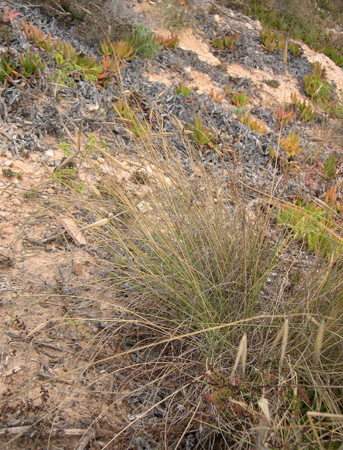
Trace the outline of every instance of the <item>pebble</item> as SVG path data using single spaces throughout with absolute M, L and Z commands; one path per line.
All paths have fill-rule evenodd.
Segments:
M 73 268 L 73 272 L 77 275 L 82 275 L 83 273 L 83 264 L 79 261 L 75 261 L 77 262 L 74 262 Z
M 45 155 L 47 159 L 53 158 L 54 156 L 54 152 L 50 150 L 49 150 L 45 152 Z
M 17 200 L 16 198 L 12 200 L 12 203 L 13 205 L 18 207 L 22 205 L 22 203 L 18 198 Z

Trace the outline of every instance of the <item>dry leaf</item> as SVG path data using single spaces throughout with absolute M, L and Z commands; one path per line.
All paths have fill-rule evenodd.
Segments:
M 270 422 L 271 424 L 271 418 L 268 401 L 267 400 L 265 397 L 261 397 L 258 401 L 258 404 L 264 415 L 269 424 Z
M 66 229 L 67 233 L 71 236 L 77 246 L 87 245 L 87 241 L 84 235 L 72 219 L 66 218 L 65 218 L 61 220 L 62 226 Z

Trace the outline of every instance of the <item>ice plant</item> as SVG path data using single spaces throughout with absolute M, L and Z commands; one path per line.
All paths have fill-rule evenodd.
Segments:
M 261 32 L 259 33 L 261 40 L 262 47 L 266 50 L 270 52 L 274 52 L 277 46 L 277 33 L 267 28 L 263 28 Z
M 332 208 L 338 212 L 341 212 L 342 208 L 341 204 L 337 201 L 338 195 L 338 187 L 335 183 L 326 193 L 325 196 L 324 201 L 328 206 Z
M 246 93 L 240 93 L 236 92 L 236 93 L 232 95 L 231 100 L 232 103 L 238 107 L 247 105 L 249 102 L 251 97 L 250 96 L 245 94 Z
M 0 62 L 0 82 L 3 83 L 7 80 L 15 76 L 15 68 L 13 65 L 12 57 L 10 56 L 6 56 L 4 53 L 1 57 Z
M 174 93 L 175 95 L 182 94 L 186 99 L 190 94 L 192 89 L 180 83 L 178 87 L 175 88 Z
M 174 33 L 170 34 L 172 35 L 166 37 L 164 36 L 157 36 L 157 39 L 165 48 L 170 49 L 174 49 L 178 46 L 179 42 L 179 40 L 178 36 Z
M 20 14 L 21 13 L 16 13 L 15 10 L 9 11 L 9 7 L 7 6 L 5 9 L 4 16 L 6 21 L 9 22 L 15 17 L 19 16 Z
M 101 61 L 101 67 L 102 71 L 101 73 L 97 75 L 97 80 L 98 78 L 97 84 L 109 83 L 118 74 L 120 70 L 124 65 L 124 64 L 118 65 L 120 64 L 116 58 L 114 57 L 108 56 L 104 56 Z
M 191 138 L 198 144 L 202 146 L 208 145 L 209 144 L 214 140 L 216 136 L 212 128 L 206 128 L 203 122 L 199 116 L 200 115 L 196 115 L 194 119 L 194 121 L 193 125 L 189 125 L 189 129 L 191 132 Z
M 283 126 L 285 125 L 295 118 L 297 116 L 296 115 L 292 108 L 290 111 L 286 111 L 283 109 L 281 109 L 280 106 L 275 114 L 274 112 L 274 117 L 275 117 L 279 124 L 279 126 Z
M 326 73 L 324 69 L 319 62 L 311 64 L 313 69 L 313 74 L 309 73 L 304 77 L 305 86 L 305 90 L 308 95 L 314 100 L 320 100 L 325 103 L 327 103 L 329 99 L 331 92 L 331 84 L 325 81 Z
M 137 25 L 134 29 L 129 37 L 128 36 L 127 42 L 142 59 L 148 58 L 161 51 L 163 47 L 163 45 L 160 41 L 155 35 L 149 28 L 142 25 Z
M 126 41 L 122 40 L 118 40 L 114 42 L 109 41 L 104 39 L 99 44 L 101 50 L 97 52 L 105 56 L 115 56 L 120 61 L 124 60 L 127 61 L 131 61 L 135 57 L 136 53 L 133 48 L 133 47 L 129 45 Z
M 34 45 L 50 53 L 52 53 L 60 44 L 60 39 L 56 39 L 52 44 L 52 39 L 51 32 L 47 35 L 43 32 L 37 27 L 30 22 L 29 25 L 23 18 L 22 24 L 25 34 L 28 40 Z
M 26 53 L 26 55 L 22 54 L 19 58 L 19 62 L 23 69 L 22 74 L 23 76 L 27 77 L 31 77 L 38 73 L 42 72 L 45 68 L 46 66 L 42 61 L 39 55 L 32 52 L 31 52 L 29 48 L 27 48 Z
M 300 133 L 296 134 L 293 130 L 291 133 L 289 133 L 287 137 L 283 139 L 282 138 L 279 140 L 283 149 L 287 152 L 287 157 L 289 158 L 294 157 L 299 155 L 303 150 L 304 149 L 300 147 L 299 137 L 300 139 Z
M 329 156 L 326 162 L 322 163 L 318 163 L 321 169 L 321 171 L 317 170 L 317 173 L 323 178 L 328 181 L 329 181 L 335 178 L 339 175 L 340 171 L 337 168 L 337 161 L 336 161 L 334 152 L 332 152 Z
M 297 106 L 301 114 L 301 120 L 302 118 L 305 122 L 309 122 L 313 121 L 316 116 L 316 113 L 312 106 L 311 102 L 307 103 L 304 99 L 304 102 L 297 98 L 296 94 L 292 93 L 294 94 L 291 94 L 291 99 L 294 105 Z
M 228 35 L 221 37 L 217 37 L 212 41 L 212 45 L 220 50 L 232 50 L 234 46 L 234 44 L 238 42 L 239 38 L 239 34 L 231 34 L 233 35 Z
M 213 88 L 212 87 L 210 91 L 210 96 L 211 98 L 215 103 L 219 103 L 225 98 L 226 94 L 227 93 L 222 94 L 222 95 L 218 93 L 215 93 Z
M 301 239 L 308 247 L 310 251 L 315 252 L 327 257 L 342 255 L 343 249 L 343 239 L 332 229 L 333 223 L 334 211 L 330 211 L 327 207 L 319 206 L 314 202 L 310 202 L 299 198 L 293 203 L 288 203 L 278 208 L 276 216 L 279 222 L 291 229 L 294 239 Z
M 265 135 L 265 123 L 261 122 L 256 118 L 253 118 L 249 112 L 248 114 L 240 116 L 240 120 L 241 120 L 243 124 L 248 125 L 251 129 L 253 131 L 257 132 L 261 135 Z
M 289 41 L 288 48 L 291 53 L 295 56 L 299 54 L 300 50 L 300 45 L 297 43 L 293 41 Z

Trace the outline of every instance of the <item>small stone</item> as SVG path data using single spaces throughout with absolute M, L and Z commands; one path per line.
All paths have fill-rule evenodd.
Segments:
M 23 204 L 22 203 L 19 199 L 16 198 L 12 200 L 12 204 L 15 206 L 19 207 Z
M 87 109 L 91 112 L 97 111 L 99 109 L 99 105 L 97 104 L 86 104 Z
M 83 265 L 80 261 L 76 261 L 75 263 L 74 261 L 73 268 L 73 272 L 77 275 L 79 276 L 83 274 Z
M 53 151 L 49 150 L 45 152 L 46 158 L 49 159 L 54 157 L 54 155 Z

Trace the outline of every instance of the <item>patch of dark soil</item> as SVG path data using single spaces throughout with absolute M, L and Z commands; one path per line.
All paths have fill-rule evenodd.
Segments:
M 83 0 L 78 2 L 71 0 L 40 0 L 35 4 L 37 8 L 32 8 L 29 1 L 21 2 L 28 5 L 35 16 L 41 16 L 43 28 L 45 28 L 49 22 L 56 24 L 56 28 L 60 29 L 61 38 L 66 39 L 75 46 L 73 41 L 67 35 L 71 32 L 68 30 L 73 29 L 73 34 L 89 45 L 93 46 L 97 44 L 100 39 L 105 37 L 104 32 L 111 39 L 117 39 L 121 37 L 123 33 L 131 30 L 138 21 L 139 15 L 132 8 L 133 2 L 129 0 L 123 2 L 119 0 L 99 0 L 93 1 Z M 32 18 L 32 12 L 27 14 Z
M 283 51 L 277 48 L 274 52 L 262 51 L 261 40 L 259 36 L 259 32 L 256 28 L 248 29 L 245 24 L 237 25 L 237 21 L 234 26 L 235 31 L 239 36 L 238 42 L 235 43 L 232 50 L 220 51 L 212 47 L 213 54 L 228 64 L 238 63 L 251 70 L 255 69 L 264 70 L 269 69 L 275 74 L 279 75 L 284 73 L 285 69 L 283 61 Z M 302 82 L 304 77 L 308 72 L 312 72 L 312 68 L 307 58 L 300 54 L 295 56 L 288 50 L 287 61 L 287 70 L 292 76 Z M 207 33 L 207 37 L 211 40 L 216 36 L 232 35 L 232 24 L 233 20 L 225 19 L 225 25 L 219 24 L 213 20 L 206 23 L 212 25 L 212 29 L 203 31 Z
M 214 102 L 205 94 L 197 96 L 191 104 L 181 95 L 174 95 L 174 85 L 166 90 L 164 84 L 146 82 L 144 75 L 148 62 L 136 58 L 122 70 L 121 77 L 124 89 L 137 91 L 141 98 L 140 108 L 151 111 L 155 106 L 155 102 L 164 109 L 164 122 L 165 130 L 174 133 L 175 129 L 168 116 L 173 113 L 188 128 L 197 114 L 204 118 L 204 125 L 221 131 L 217 141 L 220 149 L 224 143 L 231 147 L 253 183 L 264 178 L 269 157 L 268 146 L 277 147 L 277 136 L 274 132 L 266 136 L 259 136 L 233 116 L 231 112 Z M 115 118 L 113 107 L 117 90 L 112 84 L 106 89 L 99 90 L 86 81 L 77 81 L 77 89 L 66 88 L 64 92 L 54 97 L 53 87 L 46 89 L 47 100 L 42 103 L 34 89 L 23 92 L 19 87 L 15 86 L 5 91 L 3 102 L 6 119 L 18 121 L 21 116 L 23 125 L 32 126 L 30 138 L 25 136 L 19 149 L 26 147 L 33 150 L 39 138 L 49 135 L 61 137 L 65 126 L 74 134 L 82 122 L 84 131 L 98 129 L 101 122 L 112 122 Z M 208 75 L 218 83 L 225 86 L 230 83 L 234 89 L 242 89 L 252 92 L 253 88 L 251 80 L 247 78 L 230 77 L 216 67 L 200 60 L 194 52 L 180 49 L 173 51 L 164 50 L 150 59 L 158 68 L 173 71 L 177 70 L 187 82 L 192 79 L 184 68 L 191 68 Z M 261 52 L 256 30 L 242 35 L 236 53 L 244 55 L 238 60 L 247 66 L 264 68 L 266 63 L 280 70 L 280 54 L 265 54 Z M 21 10 L 25 13 L 26 20 L 31 20 L 45 32 L 68 40 L 80 51 L 91 52 L 91 48 L 76 38 L 72 30 L 66 31 L 59 29 L 59 25 L 54 18 L 48 18 L 37 8 L 27 9 L 22 5 Z M 204 162 L 212 165 L 214 161 L 220 171 L 226 164 L 235 171 L 230 154 L 222 161 L 215 152 L 205 151 Z M 183 144 L 176 135 L 171 137 L 171 145 L 180 152 L 186 166 L 192 166 L 186 157 L 187 152 Z M 275 121 L 270 112 L 260 110 L 259 113 L 269 125 L 274 125 Z M 99 105 L 98 109 L 90 113 L 89 105 Z M 112 125 L 113 132 L 118 135 L 118 126 Z M 29 105 L 23 103 L 23 99 L 29 95 Z M 123 145 L 132 148 L 130 139 Z M 294 74 L 300 76 L 295 65 Z M 63 115 L 59 112 L 63 104 Z M 19 48 L 25 45 L 23 40 Z

